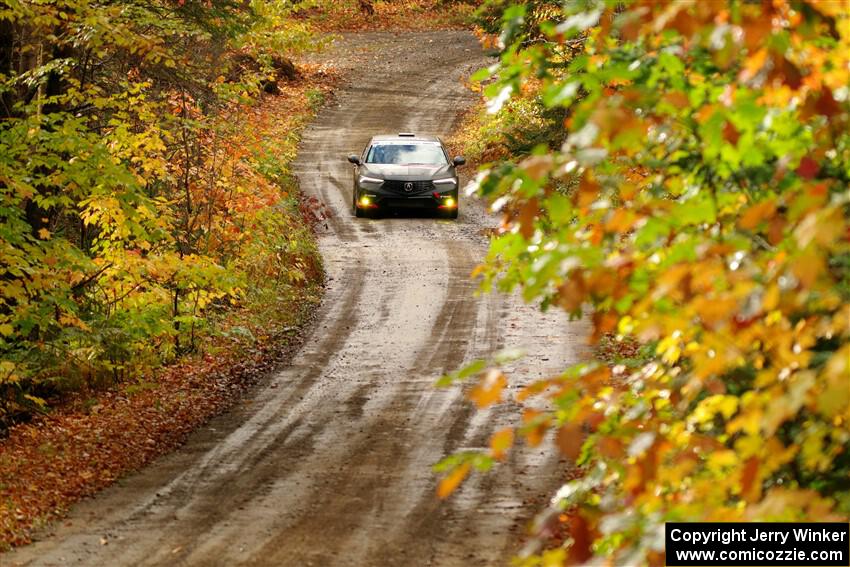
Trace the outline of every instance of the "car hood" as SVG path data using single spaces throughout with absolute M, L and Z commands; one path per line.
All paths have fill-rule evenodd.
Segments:
M 408 181 L 427 180 L 449 176 L 452 170 L 451 165 L 438 166 L 432 165 L 402 165 L 380 164 L 364 164 L 361 168 L 360 173 L 364 175 L 373 175 L 384 179 L 393 180 L 403 180 Z

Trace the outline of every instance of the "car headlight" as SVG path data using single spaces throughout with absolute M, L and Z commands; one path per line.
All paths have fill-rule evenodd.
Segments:
M 372 184 L 379 183 L 377 184 L 383 183 L 384 180 L 367 176 L 360 176 L 357 183 L 362 184 L 370 183 Z
M 434 185 L 453 186 L 457 185 L 457 181 L 455 179 L 451 178 L 447 178 L 445 179 L 433 180 Z

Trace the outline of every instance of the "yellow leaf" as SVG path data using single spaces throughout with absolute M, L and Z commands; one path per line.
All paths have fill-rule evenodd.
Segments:
M 671 337 L 666 337 L 660 341 L 656 348 L 656 353 L 662 356 L 664 362 L 671 365 L 676 363 L 681 354 L 681 343 L 678 336 L 669 336 Z
M 50 231 L 44 228 L 40 228 L 38 232 L 39 238 L 40 238 L 44 240 L 49 239 L 51 234 Z
M 791 268 L 794 275 L 798 278 L 805 288 L 811 288 L 817 280 L 817 279 L 824 269 L 824 261 L 816 249 L 810 247 L 800 254 L 792 261 Z
M 471 464 L 467 462 L 461 465 L 456 468 L 439 482 L 437 489 L 437 494 L 440 499 L 444 499 L 450 495 L 460 484 L 468 474 L 471 468 Z
M 774 437 L 768 439 L 764 447 L 764 459 L 762 463 L 763 472 L 763 476 L 767 476 L 771 474 L 794 459 L 799 449 L 798 445 L 791 445 L 786 447 Z
M 720 450 L 712 453 L 708 458 L 707 463 L 709 470 L 710 470 L 718 474 L 723 472 L 727 468 L 736 465 L 738 462 L 738 458 L 735 452 L 730 450 Z
M 714 395 L 706 398 L 701 401 L 695 409 L 690 419 L 699 424 L 705 424 L 711 422 L 717 414 L 721 414 L 727 421 L 737 411 L 739 398 L 732 395 Z
M 818 397 L 818 408 L 821 413 L 828 417 L 838 416 L 845 412 L 850 404 L 850 345 L 846 345 L 830 357 L 826 365 L 824 374 L 826 379 L 825 388 Z
M 32 402 L 41 408 L 47 408 L 47 402 L 42 398 L 28 394 L 24 394 L 24 398 Z
M 68 326 L 74 326 L 86 331 L 90 331 L 90 327 L 83 321 L 74 315 L 69 313 L 62 313 L 59 318 L 59 322 L 63 325 Z
M 779 287 L 775 284 L 770 284 L 765 291 L 762 301 L 762 306 L 764 311 L 767 312 L 774 310 L 779 305 L 780 293 Z

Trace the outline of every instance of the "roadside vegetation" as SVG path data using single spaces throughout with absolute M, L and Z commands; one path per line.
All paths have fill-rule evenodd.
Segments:
M 338 0 L 333 2 L 324 2 L 304 12 L 305 16 L 314 28 L 322 31 L 333 32 L 374 31 L 381 30 L 403 31 L 469 28 L 476 8 L 480 4 L 480 0 Z
M 850 511 L 850 164 L 850 16 L 841 2 L 781 1 L 767 2 L 568 2 L 489 3 L 478 12 L 482 41 L 500 51 L 500 63 L 476 75 L 487 97 L 486 108 L 468 116 L 458 142 L 472 158 L 487 163 L 472 186 L 504 219 L 479 272 L 485 290 L 520 290 L 528 301 L 592 320 L 597 357 L 537 381 L 509 399 L 500 360 L 480 361 L 441 380 L 444 385 L 475 378 L 470 397 L 480 408 L 503 402 L 517 409 L 517 426 L 494 432 L 489 450 L 460 452 L 441 461 L 439 494 L 445 498 L 473 471 L 499 466 L 520 439 L 533 447 L 545 442 L 569 460 L 564 483 L 535 522 L 521 565 L 579 564 L 597 557 L 614 564 L 663 564 L 664 521 L 846 521 Z
M 3 224 L 0 323 L 0 426 L 8 426 L 20 417 L 47 408 L 48 400 L 65 392 L 138 378 L 148 369 L 195 350 L 215 328 L 215 317 L 230 307 L 266 302 L 269 297 L 298 295 L 300 287 L 316 283 L 321 271 L 311 234 L 302 218 L 297 190 L 287 168 L 295 152 L 296 123 L 266 139 L 265 116 L 253 112 L 265 92 L 277 95 L 288 81 L 296 81 L 300 73 L 284 55 L 312 47 L 315 42 L 285 4 L 260 2 L 250 6 L 224 1 L 208 5 L 182 2 L 101 5 L 85 2 L 12 3 L 0 15 L 2 42 L 2 106 L 0 180 Z M 249 131 L 237 117 L 258 120 Z
M 0 536 L 4 545 L 27 542 L 30 528 L 63 512 L 67 505 L 176 445 L 186 433 L 237 398 L 240 388 L 268 371 L 294 341 L 320 297 L 323 273 L 311 224 L 323 222 L 320 204 L 302 198 L 290 170 L 301 129 L 332 90 L 334 76 L 325 69 L 293 65 L 290 58 L 322 43 L 298 14 L 313 3 L 162 2 L 105 4 L 73 2 L 8 2 L 0 13 L 0 364 Z

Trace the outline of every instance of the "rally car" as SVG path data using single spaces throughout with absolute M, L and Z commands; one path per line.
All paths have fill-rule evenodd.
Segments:
M 458 215 L 458 193 L 459 183 L 456 168 L 464 164 L 466 159 L 459 156 L 450 160 L 445 147 L 439 138 L 431 136 L 421 136 L 411 133 L 400 133 L 396 135 L 374 136 L 367 145 L 360 156 L 353 154 L 347 158 L 354 165 L 353 186 L 353 211 L 357 218 L 393 209 L 415 209 L 432 210 L 444 217 L 455 219 Z

